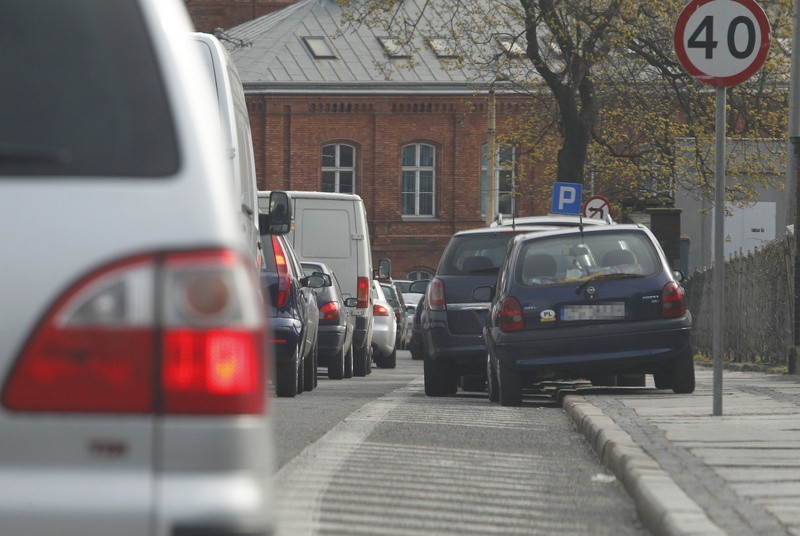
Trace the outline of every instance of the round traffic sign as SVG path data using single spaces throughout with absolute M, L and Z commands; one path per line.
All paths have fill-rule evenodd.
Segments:
M 681 12 L 674 30 L 674 45 L 677 56 L 682 66 L 688 73 L 704 83 L 717 87 L 725 87 L 738 84 L 746 80 L 761 68 L 767 56 L 770 44 L 770 26 L 764 10 L 753 0 L 692 0 Z
M 610 212 L 610 203 L 605 197 L 599 196 L 593 196 L 588 199 L 583 208 L 583 216 L 592 219 L 604 219 Z

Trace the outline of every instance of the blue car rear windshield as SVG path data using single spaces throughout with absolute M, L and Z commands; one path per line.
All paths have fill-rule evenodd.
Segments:
M 156 59 L 138 3 L 133 0 L 72 0 L 61 2 L 38 0 L 7 0 L 2 3 L 3 30 L 0 34 L 0 102 L 0 176 L 96 176 L 155 177 L 173 175 L 179 168 L 179 151 L 171 115 Z
M 573 234 L 526 240 L 519 243 L 514 266 L 515 279 L 518 283 L 529 286 L 556 284 L 583 280 L 604 275 L 614 276 L 618 275 L 641 276 L 653 275 L 663 270 L 660 258 L 652 242 L 645 233 L 633 231 L 620 232 Z

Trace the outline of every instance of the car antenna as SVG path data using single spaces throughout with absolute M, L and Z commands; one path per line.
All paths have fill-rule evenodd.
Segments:
M 579 228 L 581 236 L 581 239 L 582 243 L 584 239 L 583 235 L 584 231 L 583 217 L 583 213 L 579 211 Z

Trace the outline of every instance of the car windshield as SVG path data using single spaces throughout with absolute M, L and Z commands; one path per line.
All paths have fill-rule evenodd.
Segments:
M 516 234 L 509 232 L 500 233 L 485 233 L 458 235 L 454 237 L 448 246 L 441 261 L 437 274 L 442 275 L 464 275 L 497 274 L 505 256 L 509 242 Z
M 577 281 L 582 282 L 605 278 L 639 277 L 654 274 L 662 269 L 655 249 L 646 234 L 634 231 L 621 232 L 574 234 L 528 240 L 522 243 L 516 262 L 515 272 L 518 283 L 527 286 L 551 285 Z

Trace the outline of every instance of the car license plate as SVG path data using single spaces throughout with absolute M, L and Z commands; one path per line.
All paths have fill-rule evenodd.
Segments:
M 620 320 L 625 318 L 625 302 L 614 302 L 612 303 L 586 304 L 574 305 L 566 305 L 561 308 L 561 321 L 567 321 L 607 320 Z

